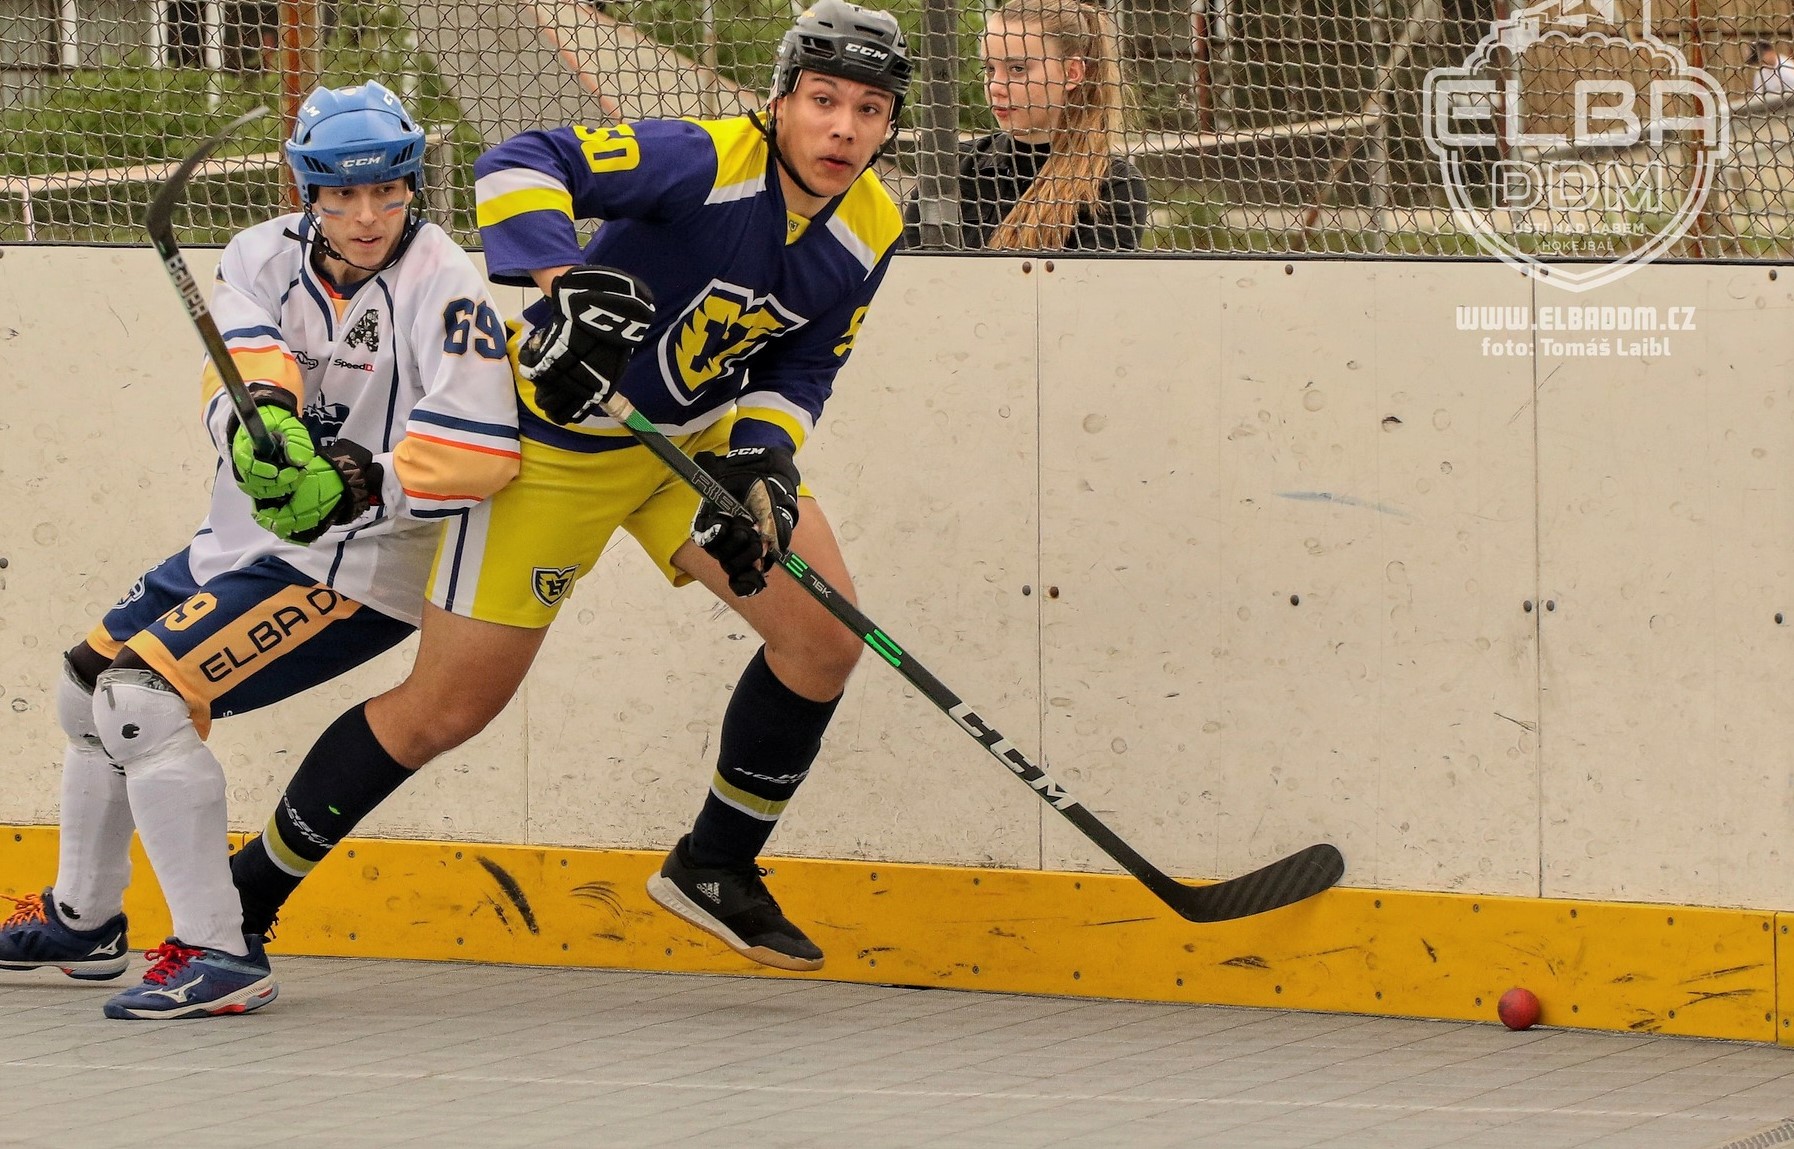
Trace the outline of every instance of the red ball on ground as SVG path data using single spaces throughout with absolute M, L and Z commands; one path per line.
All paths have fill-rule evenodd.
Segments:
M 1540 1004 L 1537 998 L 1529 989 L 1515 987 L 1503 994 L 1498 1003 L 1497 1012 L 1502 1023 L 1511 1030 L 1526 1030 L 1538 1022 L 1540 1015 Z

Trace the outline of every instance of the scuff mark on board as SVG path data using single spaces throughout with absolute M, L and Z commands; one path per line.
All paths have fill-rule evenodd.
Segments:
M 1323 491 L 1286 491 L 1276 493 L 1277 497 L 1297 501 L 1325 502 L 1368 509 L 1408 521 L 1412 516 L 1402 509 L 1383 503 L 1377 503 L 1352 495 Z
M 622 917 L 622 908 L 620 898 L 616 893 L 612 883 L 603 881 L 581 884 L 570 891 L 572 896 L 578 899 L 597 903 L 607 909 L 615 916 Z
M 1710 992 L 1698 992 L 1691 994 L 1687 1001 L 1686 1005 L 1696 1005 L 1717 1000 L 1741 998 L 1748 998 L 1756 995 L 1758 991 L 1752 988 L 1740 988 L 1729 990 Z
M 526 928 L 533 934 L 540 934 L 538 923 L 522 888 L 511 875 L 495 862 L 482 855 L 475 855 L 475 860 L 494 878 L 501 890 L 517 910 Z M 502 907 L 498 907 L 501 922 L 506 920 Z
M 1267 970 L 1271 967 L 1266 960 L 1256 955 L 1244 955 L 1223 960 L 1219 964 L 1226 967 L 1245 968 Z
M 1763 963 L 1753 963 L 1744 965 L 1716 969 L 1695 974 L 1684 980 L 1683 985 L 1693 982 L 1734 976 L 1754 972 L 1763 968 Z

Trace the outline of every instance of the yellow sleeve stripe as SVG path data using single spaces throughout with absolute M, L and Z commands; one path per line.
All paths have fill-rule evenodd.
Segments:
M 764 137 L 745 115 L 718 120 L 702 120 L 694 121 L 710 136 L 716 155 L 717 169 L 712 191 L 706 201 L 713 204 L 751 197 L 765 190 L 767 155 Z
M 479 201 L 476 216 L 477 226 L 484 228 L 533 212 L 552 211 L 572 220 L 573 214 L 571 194 L 563 188 L 555 191 L 544 189 L 528 189 L 499 196 L 492 199 Z
M 755 396 L 745 396 L 739 401 L 737 427 L 744 421 L 758 421 L 778 427 L 792 440 L 794 451 L 803 448 L 810 426 L 810 419 L 792 414 L 789 410 L 757 402 Z

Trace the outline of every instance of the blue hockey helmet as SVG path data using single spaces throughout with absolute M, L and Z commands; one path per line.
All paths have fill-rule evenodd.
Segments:
M 336 89 L 319 87 L 307 98 L 295 120 L 293 134 L 284 146 L 303 203 L 311 203 L 318 188 L 371 184 L 407 179 L 413 189 L 421 191 L 425 133 L 406 111 L 396 95 L 377 82 Z

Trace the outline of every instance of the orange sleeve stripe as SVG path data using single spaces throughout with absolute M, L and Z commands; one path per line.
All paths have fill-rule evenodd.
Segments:
M 453 449 L 486 454 L 507 458 L 520 459 L 520 449 L 504 449 L 474 444 L 458 440 L 452 440 L 408 430 L 405 437 L 438 444 Z
M 493 494 L 511 481 L 520 470 L 520 455 L 502 450 L 469 450 L 462 444 L 408 434 L 394 448 L 393 462 L 399 484 L 408 495 L 430 500 L 477 500 Z
M 296 359 L 288 352 L 277 345 L 270 344 L 256 347 L 238 347 L 231 350 L 231 360 L 242 378 L 268 381 L 290 392 L 296 397 L 303 399 L 303 382 Z M 205 366 L 202 385 L 202 401 L 209 402 L 223 386 L 223 381 L 214 364 L 208 360 Z

